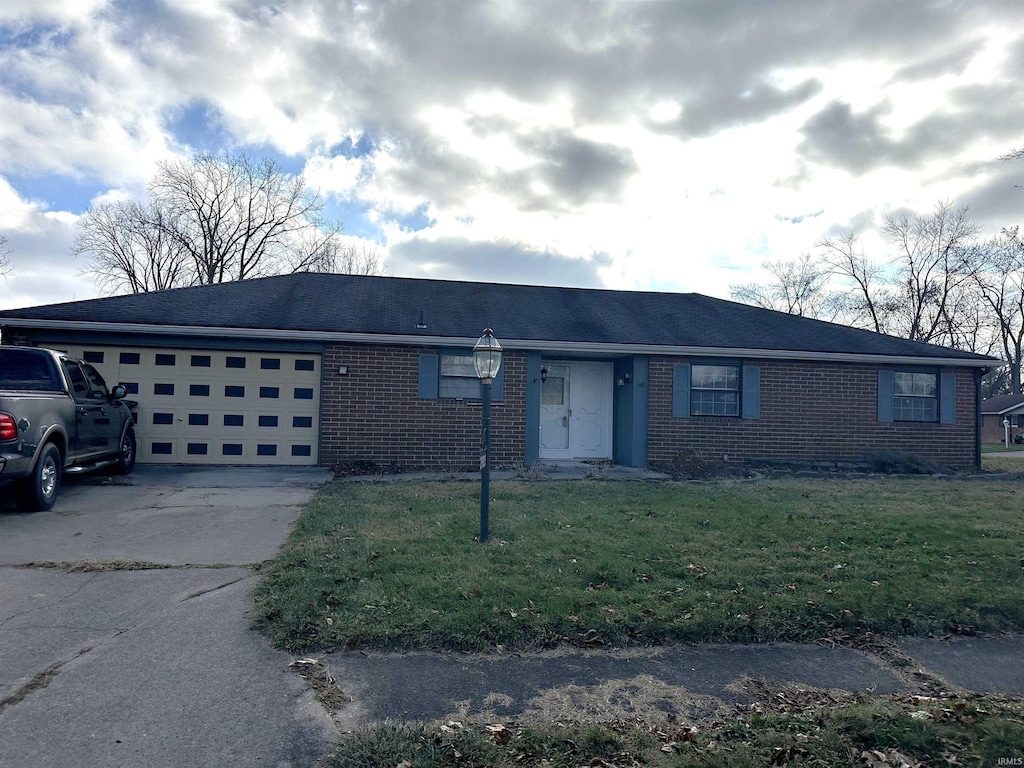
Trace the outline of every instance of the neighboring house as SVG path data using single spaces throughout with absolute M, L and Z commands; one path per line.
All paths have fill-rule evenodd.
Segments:
M 477 464 L 480 436 L 480 385 L 473 373 L 470 350 L 486 326 L 493 329 L 506 354 L 493 391 L 492 455 L 495 465 L 527 464 L 550 459 L 609 459 L 628 466 L 659 465 L 693 453 L 706 459 L 865 462 L 879 450 L 912 455 L 950 469 L 967 470 L 979 465 L 979 380 L 999 360 L 693 294 L 632 292 L 342 275 L 298 274 L 0 312 L 4 341 L 65 349 L 93 363 L 110 382 L 124 383 L 138 402 L 139 462 L 335 465 L 353 460 L 402 467 L 469 467 Z
M 1010 438 L 1011 442 L 1024 435 L 1024 395 L 998 395 L 982 401 L 980 410 L 982 422 L 982 443 L 1003 443 L 1005 438 L 1003 422 L 1006 418 L 1010 423 Z

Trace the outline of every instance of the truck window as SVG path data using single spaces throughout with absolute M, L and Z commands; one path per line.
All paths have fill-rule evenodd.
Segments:
M 0 389 L 36 391 L 58 391 L 60 387 L 55 380 L 54 373 L 47 359 L 46 353 L 14 349 L 0 349 Z
M 82 366 L 94 397 L 98 396 L 105 398 L 109 397 L 109 390 L 104 380 L 99 372 L 91 365 L 84 362 Z
M 72 387 L 72 393 L 75 399 L 85 401 L 90 399 L 91 388 L 84 374 L 78 364 L 70 361 L 62 361 L 64 368 Z

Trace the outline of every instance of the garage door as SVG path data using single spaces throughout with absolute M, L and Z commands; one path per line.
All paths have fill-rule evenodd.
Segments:
M 94 364 L 110 386 L 121 382 L 129 389 L 129 399 L 139 402 L 136 412 L 139 462 L 150 463 L 317 465 L 318 457 L 321 371 L 321 360 L 318 354 L 225 351 L 194 349 L 166 349 L 119 346 L 68 346 L 65 350 Z

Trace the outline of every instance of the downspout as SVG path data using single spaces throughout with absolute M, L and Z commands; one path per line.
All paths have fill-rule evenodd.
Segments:
M 981 472 L 981 444 L 982 422 L 983 417 L 980 408 L 980 402 L 981 380 L 984 375 L 988 373 L 989 368 L 974 369 L 976 421 L 975 426 L 975 470 Z

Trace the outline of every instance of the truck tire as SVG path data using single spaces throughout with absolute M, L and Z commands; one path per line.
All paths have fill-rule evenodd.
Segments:
M 16 495 L 18 506 L 26 511 L 45 511 L 52 508 L 57 498 L 60 489 L 62 473 L 62 459 L 59 449 L 52 443 L 48 443 L 43 448 L 31 475 L 19 482 Z
M 137 454 L 137 444 L 134 429 L 130 426 L 126 429 L 122 438 L 117 460 L 114 466 L 115 473 L 124 475 L 130 473 L 135 466 Z

